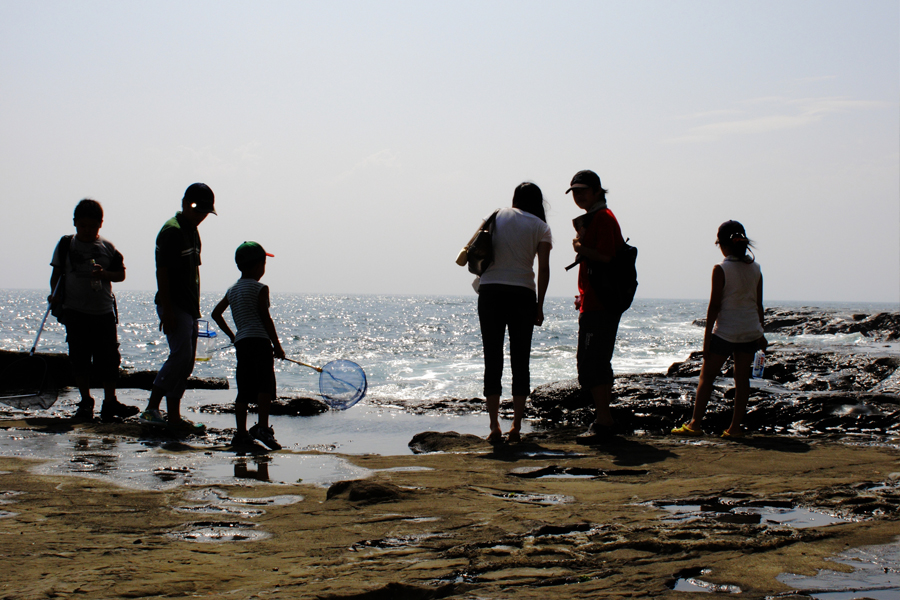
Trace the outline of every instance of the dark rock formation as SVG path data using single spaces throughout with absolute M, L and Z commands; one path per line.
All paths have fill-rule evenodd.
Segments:
M 269 414 L 274 415 L 297 416 L 312 416 L 329 411 L 328 405 L 320 399 L 298 396 L 280 397 L 271 402 Z M 227 404 L 208 404 L 200 406 L 200 411 L 204 413 L 223 414 L 233 414 L 235 410 L 234 403 Z M 258 408 L 255 404 L 250 404 L 247 412 L 256 413 Z
M 414 453 L 445 452 L 453 451 L 461 452 L 473 449 L 483 449 L 489 444 L 483 438 L 470 434 L 460 434 L 454 431 L 446 432 L 433 432 L 429 431 L 416 434 L 409 443 L 409 447 Z
M 403 497 L 404 493 L 399 487 L 389 483 L 382 483 L 366 480 L 351 480 L 338 482 L 330 486 L 326 495 L 326 499 L 346 497 L 349 501 L 367 504 L 395 501 Z
M 35 356 L 40 358 L 46 362 L 49 379 L 58 387 L 75 386 L 73 371 L 67 353 L 36 353 Z M 117 386 L 122 389 L 131 388 L 150 390 L 158 371 L 135 371 L 120 369 Z M 187 389 L 228 389 L 228 383 L 226 378 L 218 378 L 190 377 L 187 383 Z M 0 350 L 0 371 L 16 361 L 29 356 L 27 352 Z M 102 387 L 102 382 L 98 379 L 92 379 L 91 383 L 92 387 Z

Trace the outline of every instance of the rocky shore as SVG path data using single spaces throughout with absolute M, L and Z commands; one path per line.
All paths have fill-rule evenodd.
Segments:
M 561 382 L 535 389 L 528 406 L 534 429 L 518 444 L 492 446 L 479 436 L 424 431 L 409 440 L 413 455 L 391 456 L 283 452 L 239 457 L 223 443 L 224 432 L 183 440 L 161 439 L 132 423 L 56 426 L 45 418 L 0 421 L 7 445 L 35 432 L 72 438 L 86 449 L 79 460 L 91 460 L 92 443 L 139 445 L 133 456 L 154 455 L 189 465 L 196 455 L 234 465 L 235 483 L 221 486 L 176 485 L 163 490 L 127 489 L 102 480 L 47 474 L 36 460 L 12 452 L 0 457 L 0 554 L 11 567 L 0 573 L 0 598 L 160 598 L 183 597 L 361 600 L 553 598 L 683 598 L 690 585 L 715 597 L 807 599 L 822 591 L 874 590 L 871 594 L 900 594 L 900 569 L 894 559 L 900 538 L 900 355 L 890 341 L 896 340 L 896 315 L 880 319 L 835 315 L 821 321 L 828 327 L 879 322 L 887 325 L 854 332 L 879 342 L 827 351 L 785 341 L 770 348 L 764 381 L 755 381 L 746 423 L 754 435 L 738 442 L 716 437 L 730 411 L 731 381 L 721 377 L 706 423 L 707 437 L 683 440 L 665 433 L 689 414 L 699 366 L 696 353 L 666 373 L 617 376 L 613 411 L 623 428 L 612 443 L 594 446 L 577 441 L 591 410 L 575 382 Z M 275 485 L 260 481 L 267 460 L 324 458 L 346 461 L 371 476 L 322 486 L 301 482 Z M 482 399 L 413 402 L 410 412 L 457 414 L 484 410 Z M 873 573 L 835 563 L 831 559 L 853 548 L 865 548 Z M 826 581 L 857 575 L 842 587 L 823 588 L 822 569 L 840 571 Z M 314 410 L 312 399 L 287 398 L 280 403 L 288 410 Z M 792 314 L 778 313 L 785 329 L 801 331 Z M 784 584 L 786 573 L 806 576 L 804 587 Z M 160 470 L 159 478 L 176 476 L 187 466 Z M 255 479 L 239 479 L 254 463 Z

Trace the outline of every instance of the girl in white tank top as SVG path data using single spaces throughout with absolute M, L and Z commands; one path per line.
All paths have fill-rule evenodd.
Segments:
M 703 361 L 691 421 L 671 431 L 675 434 L 695 437 L 703 435 L 701 425 L 715 380 L 728 356 L 734 356 L 735 405 L 731 424 L 722 434 L 722 438 L 739 438 L 745 435 L 741 426 L 749 396 L 749 382 L 753 355 L 757 349 L 765 349 L 767 342 L 763 334 L 764 316 L 762 297 L 763 288 L 761 270 L 752 253 L 748 254 L 749 241 L 742 225 L 735 221 L 727 221 L 719 227 L 716 243 L 725 257 L 724 261 L 713 269 L 712 286 L 703 345 Z

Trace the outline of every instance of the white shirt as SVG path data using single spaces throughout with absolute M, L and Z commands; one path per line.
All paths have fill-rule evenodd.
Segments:
M 536 216 L 516 208 L 503 208 L 498 211 L 494 225 L 493 238 L 494 261 L 481 277 L 480 284 L 501 284 L 525 287 L 536 292 L 535 276 L 533 266 L 539 243 L 546 242 L 552 244 L 551 230 L 547 224 Z

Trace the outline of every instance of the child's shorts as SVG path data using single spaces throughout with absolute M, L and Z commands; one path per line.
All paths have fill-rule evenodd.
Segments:
M 713 354 L 726 357 L 731 356 L 735 353 L 754 354 L 759 348 L 759 340 L 755 340 L 750 342 L 738 343 L 729 342 L 716 335 L 711 335 L 709 351 Z
M 116 317 L 113 312 L 100 315 L 95 315 L 67 309 L 65 315 L 66 340 L 69 348 L 69 357 L 75 373 L 80 376 L 90 376 L 92 368 L 102 382 L 116 382 L 121 358 L 118 348 Z
M 245 405 L 257 402 L 259 394 L 264 393 L 274 400 L 275 394 L 274 356 L 273 348 L 270 340 L 266 338 L 246 338 L 235 343 L 237 360 L 236 379 L 238 391 L 236 403 Z

